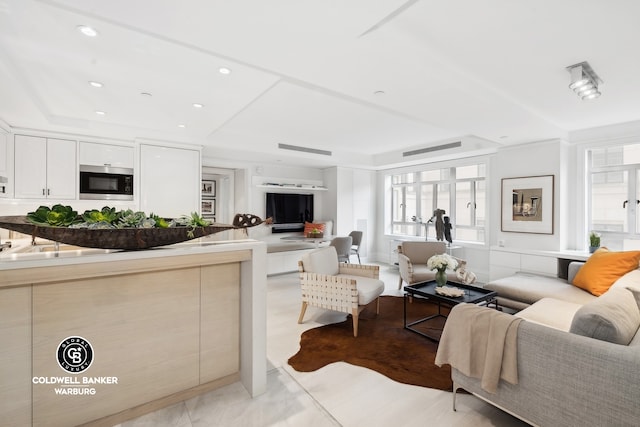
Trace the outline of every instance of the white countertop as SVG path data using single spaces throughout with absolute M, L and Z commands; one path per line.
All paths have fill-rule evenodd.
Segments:
M 543 256 L 559 258 L 565 258 L 585 261 L 591 255 L 588 251 L 570 250 L 545 250 L 527 249 L 496 246 L 491 246 L 490 250 L 494 251 L 516 253 L 523 254 Z
M 201 238 L 177 244 L 136 251 L 110 250 L 87 248 L 69 250 L 67 245 L 60 244 L 61 251 L 56 252 L 50 243 L 42 243 L 38 245 L 48 248 L 46 252 L 24 252 L 31 249 L 31 239 L 24 239 L 12 240 L 12 248 L 0 252 L 0 270 L 32 268 L 60 265 L 66 265 L 103 262 L 112 262 L 124 260 L 153 258 L 189 254 L 223 252 L 234 250 L 255 249 L 263 245 L 266 252 L 266 244 L 257 240 L 247 239 L 239 240 L 217 241 Z

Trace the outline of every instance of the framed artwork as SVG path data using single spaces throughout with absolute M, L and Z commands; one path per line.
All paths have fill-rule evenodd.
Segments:
M 537 176 L 502 179 L 502 191 L 501 230 L 505 232 L 514 232 L 544 234 L 554 234 L 554 175 L 546 175 L 544 176 Z
M 202 180 L 202 185 L 201 192 L 203 196 L 214 197 L 216 196 L 216 181 L 214 180 Z
M 215 215 L 215 200 L 202 200 L 201 208 L 203 214 Z

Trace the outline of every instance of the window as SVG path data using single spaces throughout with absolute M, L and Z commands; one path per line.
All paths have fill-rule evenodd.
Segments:
M 640 240 L 640 217 L 638 213 L 640 209 L 640 143 L 620 146 L 601 148 L 595 148 L 587 151 L 589 175 L 588 196 L 589 203 L 588 218 L 589 229 L 601 233 L 603 244 L 611 249 L 618 250 L 637 248 L 637 240 Z
M 452 236 L 455 241 L 485 242 L 486 188 L 485 176 L 486 164 L 480 164 L 436 169 L 391 175 L 391 234 L 421 237 L 428 235 L 429 240 L 436 240 L 435 224 L 429 222 L 435 209 L 444 209 L 452 224 Z

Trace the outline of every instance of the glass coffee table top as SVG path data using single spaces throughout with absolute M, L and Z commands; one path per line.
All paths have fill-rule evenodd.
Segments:
M 463 290 L 464 294 L 459 297 L 450 297 L 438 294 L 437 294 L 435 289 L 437 285 L 435 281 L 427 281 L 405 286 L 405 295 L 409 294 L 413 296 L 422 296 L 430 299 L 441 300 L 450 304 L 455 305 L 461 303 L 479 303 L 494 298 L 498 295 L 495 291 L 491 291 L 486 289 L 470 285 L 466 285 L 448 281 L 446 286 L 457 288 Z

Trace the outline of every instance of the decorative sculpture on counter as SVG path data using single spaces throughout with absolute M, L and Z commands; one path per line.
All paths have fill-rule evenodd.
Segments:
M 91 248 L 137 250 L 178 243 L 231 229 L 245 229 L 265 222 L 258 217 L 250 214 L 237 214 L 233 221 L 233 225 L 214 223 L 210 223 L 195 212 L 175 219 L 162 218 L 152 214 L 147 216 L 144 212 L 136 212 L 129 210 L 116 212 L 115 208 L 105 207 L 101 210 L 93 209 L 80 215 L 69 206 L 55 205 L 51 208 L 43 206 L 25 216 L 0 216 L 0 228 L 11 230 L 61 243 Z

